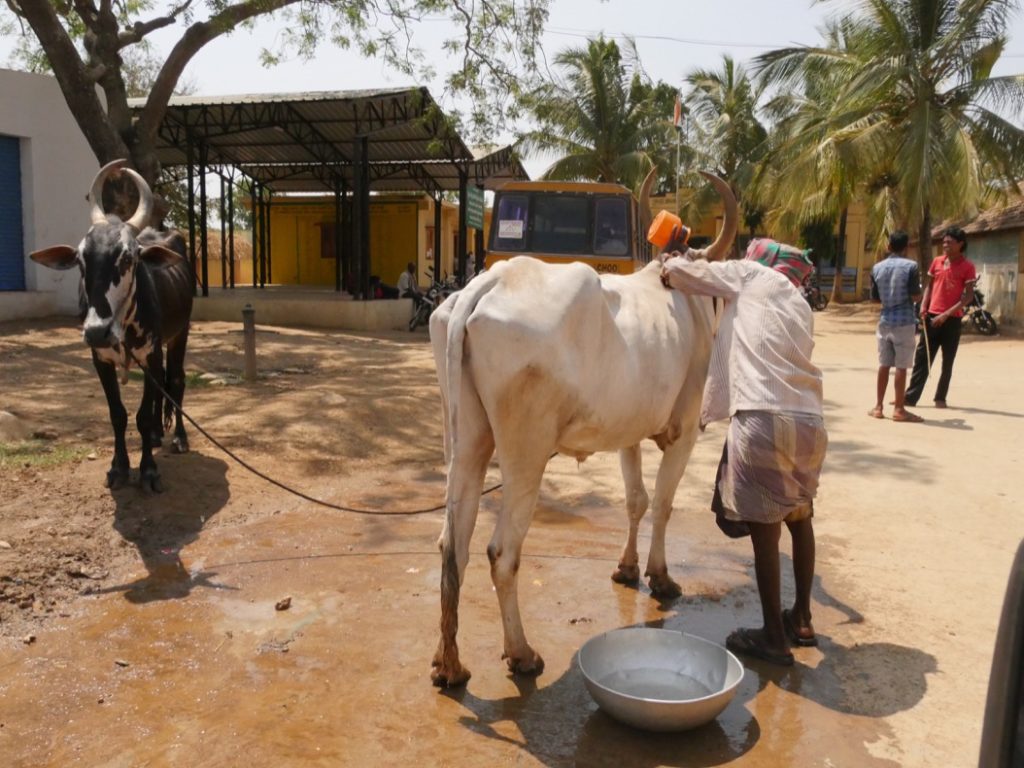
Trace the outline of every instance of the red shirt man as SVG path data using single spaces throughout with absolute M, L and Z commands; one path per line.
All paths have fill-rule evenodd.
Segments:
M 964 257 L 967 244 L 966 234 L 959 227 L 951 227 L 945 231 L 942 242 L 943 255 L 934 259 L 929 269 L 930 280 L 924 292 L 921 307 L 923 330 L 916 352 L 912 377 L 905 396 L 906 405 L 915 406 L 920 398 L 932 363 L 938 351 L 942 349 L 942 369 L 934 397 L 935 407 L 946 408 L 946 398 L 960 339 L 960 318 L 963 313 L 963 306 L 973 300 L 973 288 L 976 272 L 974 265 Z

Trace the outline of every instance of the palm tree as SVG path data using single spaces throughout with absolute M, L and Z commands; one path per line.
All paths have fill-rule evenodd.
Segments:
M 744 194 L 752 179 L 756 165 L 763 151 L 767 132 L 757 116 L 759 89 L 741 64 L 737 64 L 729 55 L 724 55 L 721 70 L 694 70 L 684 78 L 690 87 L 686 100 L 690 111 L 693 134 L 690 138 L 692 145 L 700 148 L 695 161 L 701 166 L 714 169 L 715 174 L 728 181 L 743 211 L 745 222 L 751 231 L 761 220 L 763 212 Z
M 799 68 L 793 65 L 793 57 L 768 54 L 755 61 L 755 69 L 764 88 L 779 82 L 789 85 L 768 102 L 764 111 L 773 124 L 767 151 L 753 178 L 749 193 L 762 207 L 769 209 L 773 228 L 791 232 L 819 232 L 824 226 L 830 234 L 838 221 L 839 227 L 838 247 L 834 251 L 836 268 L 831 300 L 838 303 L 842 297 L 842 270 L 845 264 L 845 227 L 850 204 L 865 195 L 866 168 L 875 168 L 878 159 L 864 155 L 861 144 L 843 141 L 848 134 L 844 131 L 855 118 L 839 97 L 845 84 L 861 66 L 851 43 L 857 32 L 847 21 L 829 23 L 825 30 L 827 44 L 823 52 L 801 59 Z
M 545 172 L 542 178 L 561 180 L 590 180 L 619 183 L 636 189 L 665 146 L 671 144 L 671 125 L 667 119 L 671 106 L 663 114 L 664 88 L 647 85 L 643 81 L 634 45 L 630 44 L 624 56 L 615 42 L 601 37 L 587 42 L 586 47 L 568 49 L 558 54 L 553 63 L 563 74 L 563 78 L 548 82 L 525 99 L 525 105 L 539 126 L 520 138 L 518 145 L 523 154 L 553 154 L 557 158 Z
M 961 216 L 975 212 L 989 185 L 1015 190 L 1024 146 L 1024 132 L 1000 113 L 1018 115 L 1024 105 L 1024 75 L 991 77 L 992 68 L 1005 47 L 1007 19 L 1017 4 L 1012 0 L 863 0 L 857 11 L 842 18 L 845 46 L 803 47 L 775 50 L 757 60 L 767 83 L 791 87 L 823 76 L 836 92 L 827 131 L 837 152 L 847 152 L 852 161 L 853 185 L 891 196 L 891 206 L 919 235 L 919 260 L 927 267 L 933 216 Z

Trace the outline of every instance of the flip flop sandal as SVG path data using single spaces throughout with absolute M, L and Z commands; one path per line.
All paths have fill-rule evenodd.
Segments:
M 750 630 L 745 628 L 739 628 L 729 635 L 726 641 L 726 647 L 730 651 L 781 666 L 791 666 L 795 663 L 792 653 L 788 652 L 782 654 L 774 652 L 766 648 L 757 641 Z
M 782 616 L 784 628 L 789 639 L 792 644 L 799 647 L 818 647 L 818 640 L 816 636 L 812 634 L 811 636 L 801 635 L 793 618 L 793 614 L 791 609 L 783 609 Z
M 898 416 L 894 415 L 891 419 L 895 422 L 904 423 L 921 423 L 925 420 L 916 414 L 912 414 L 908 412 L 905 416 Z

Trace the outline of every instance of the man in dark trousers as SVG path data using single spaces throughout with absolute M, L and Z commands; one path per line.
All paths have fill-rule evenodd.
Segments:
M 950 227 L 945 232 L 942 240 L 943 254 L 933 260 L 928 272 L 930 279 L 925 289 L 921 307 L 923 330 L 916 352 L 912 376 L 905 400 L 907 405 L 915 406 L 920 398 L 929 374 L 930 366 L 940 348 L 942 352 L 942 369 L 934 397 L 935 408 L 945 408 L 947 394 L 960 339 L 963 308 L 973 300 L 973 286 L 977 276 L 974 265 L 964 256 L 967 246 L 966 234 L 958 227 Z
M 900 422 L 922 422 L 923 418 L 904 409 L 908 370 L 913 366 L 916 322 L 914 302 L 922 298 L 919 271 L 916 261 L 906 258 L 905 253 L 909 239 L 905 231 L 896 231 L 889 235 L 889 253 L 886 258 L 874 265 L 871 272 L 871 291 L 873 299 L 881 302 L 882 308 L 876 332 L 879 365 L 876 382 L 876 405 L 868 414 L 879 419 L 884 417 L 883 404 L 891 367 L 896 367 L 894 382 L 895 395 L 893 420 Z

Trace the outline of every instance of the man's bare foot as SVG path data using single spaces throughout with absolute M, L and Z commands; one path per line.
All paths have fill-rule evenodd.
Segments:
M 924 419 L 917 415 L 905 410 L 900 411 L 894 411 L 892 419 L 897 422 L 922 423 Z
M 869 411 L 868 415 L 874 418 L 879 419 L 884 418 L 883 406 L 877 406 Z

